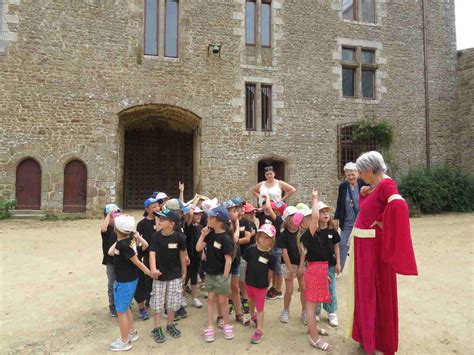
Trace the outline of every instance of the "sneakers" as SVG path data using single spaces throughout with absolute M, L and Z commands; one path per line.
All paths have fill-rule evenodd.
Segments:
M 181 307 L 187 307 L 187 303 L 185 297 L 183 297 L 181 303 Z
M 234 338 L 234 331 L 233 326 L 229 324 L 225 324 L 223 328 L 223 332 L 224 336 L 225 339 L 230 340 Z
M 231 300 L 228 301 L 229 307 L 229 314 L 232 314 L 234 312 L 234 308 L 233 301 Z
M 181 331 L 180 331 L 177 329 L 175 324 L 170 324 L 172 325 L 167 325 L 166 330 L 166 332 L 172 336 L 174 338 L 179 338 L 181 335 Z
M 319 322 L 320 322 L 320 315 L 316 315 L 316 321 Z
M 164 342 L 166 340 L 165 335 L 164 335 L 161 327 L 156 327 L 158 328 L 154 328 L 151 332 L 153 337 L 155 341 L 155 342 L 160 343 Z
M 139 309 L 139 314 L 140 318 L 144 321 L 148 319 L 149 319 L 149 315 L 146 309 L 146 308 L 142 309 Z
M 274 292 L 274 296 L 275 298 L 273 299 L 283 299 L 284 297 L 284 293 L 283 295 L 282 291 L 279 291 L 275 290 Z
M 302 312 L 301 315 L 301 320 L 304 325 L 307 325 L 307 321 L 306 312 Z
M 202 302 L 197 298 L 194 298 L 192 302 L 192 306 L 196 308 L 202 308 L 203 306 Z
M 336 313 L 329 313 L 328 315 L 329 325 L 331 325 L 333 327 L 337 327 L 339 325 Z
M 139 338 L 138 332 L 136 329 L 134 332 L 130 332 L 128 333 L 129 339 L 130 342 L 134 342 L 138 340 Z
M 255 314 L 251 317 L 251 321 L 255 324 L 256 327 L 257 325 L 257 318 Z
M 109 309 L 111 316 L 115 318 L 116 317 L 118 317 L 116 310 L 114 305 L 109 305 Z
M 241 302 L 242 306 L 242 309 L 243 313 L 248 314 L 249 312 L 249 303 L 247 299 L 242 298 Z
M 121 338 L 118 339 L 110 344 L 109 349 L 111 351 L 119 352 L 120 351 L 126 351 L 130 350 L 133 346 L 130 340 L 127 342 L 123 342 Z
M 284 309 L 281 314 L 280 317 L 280 322 L 284 323 L 288 323 L 289 321 L 289 310 L 286 310 Z
M 263 332 L 261 330 L 257 329 L 254 333 L 251 338 L 251 343 L 254 344 L 259 344 L 263 338 Z
M 215 333 L 213 328 L 205 328 L 203 332 L 203 337 L 206 342 L 213 342 L 215 339 Z
M 272 287 L 267 291 L 266 298 L 270 300 L 276 299 L 276 294 L 275 296 L 276 289 L 273 287 Z
M 183 307 L 182 306 L 179 310 L 174 313 L 178 316 L 178 319 L 182 319 L 187 317 L 187 312 L 185 308 Z M 175 315 L 175 319 L 176 321 L 176 317 Z

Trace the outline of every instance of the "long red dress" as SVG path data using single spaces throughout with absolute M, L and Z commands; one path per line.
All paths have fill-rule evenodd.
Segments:
M 366 352 L 372 353 L 376 350 L 389 354 L 395 353 L 398 349 L 398 307 L 396 273 L 406 275 L 417 275 L 418 273 L 411 238 L 408 210 L 406 203 L 399 194 L 395 183 L 391 178 L 386 178 L 379 183 L 371 194 L 365 197 L 360 196 L 360 211 L 352 233 L 353 237 L 353 251 L 352 249 L 354 280 L 352 338 L 361 344 Z M 383 223 L 382 229 L 377 226 L 371 226 L 375 220 Z

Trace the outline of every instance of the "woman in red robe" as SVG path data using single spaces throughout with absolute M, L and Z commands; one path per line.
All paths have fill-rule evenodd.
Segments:
M 407 204 L 399 194 L 396 184 L 392 179 L 385 174 L 386 168 L 382 155 L 377 152 L 369 152 L 361 155 L 356 163 L 361 178 L 372 186 L 361 189 L 359 214 L 351 235 L 353 239 L 353 248 L 350 254 L 352 276 L 349 287 L 348 307 L 349 311 L 349 328 L 349 332 L 354 340 L 360 343 L 366 352 L 371 353 L 378 351 L 388 354 L 394 354 L 398 349 L 398 310 L 396 274 L 411 275 L 418 275 L 411 237 Z

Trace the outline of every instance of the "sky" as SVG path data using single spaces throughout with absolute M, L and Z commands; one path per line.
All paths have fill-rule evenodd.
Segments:
M 457 49 L 474 48 L 474 23 L 473 19 L 474 11 L 474 0 L 455 0 L 456 31 L 457 43 Z

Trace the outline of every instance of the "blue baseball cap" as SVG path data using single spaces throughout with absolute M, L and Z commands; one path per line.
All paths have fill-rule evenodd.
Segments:
M 212 216 L 215 217 L 224 223 L 228 223 L 229 221 L 229 215 L 227 209 L 222 205 L 220 205 L 207 212 L 208 216 Z
M 105 206 L 103 211 L 105 216 L 106 215 L 111 211 L 120 212 L 120 208 L 116 204 L 110 203 Z
M 152 197 L 148 198 L 147 198 L 144 203 L 144 208 L 147 208 L 150 204 L 157 203 L 158 201 L 158 200 Z
M 237 196 L 232 198 L 231 199 L 236 206 L 242 206 L 244 203 L 244 201 L 241 197 Z

